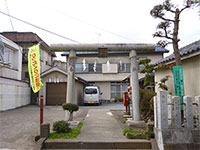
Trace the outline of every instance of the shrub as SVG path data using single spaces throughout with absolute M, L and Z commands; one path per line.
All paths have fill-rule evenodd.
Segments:
M 142 117 L 143 120 L 148 121 L 148 119 L 153 119 L 153 96 L 157 95 L 156 94 L 153 90 L 149 89 L 140 89 L 140 110 Z
M 62 133 L 53 132 L 51 133 L 50 134 L 48 138 L 51 139 L 72 139 L 77 138 L 77 137 L 80 133 L 81 129 L 83 125 L 82 121 L 79 126 L 76 128 L 72 128 L 70 132 Z
M 62 105 L 63 109 L 64 110 L 68 110 L 70 113 L 69 121 L 72 121 L 73 119 L 73 113 L 74 111 L 78 111 L 79 110 L 79 106 L 75 104 L 69 103 L 65 103 Z
M 152 131 L 146 131 L 145 135 L 146 133 L 146 139 L 150 140 L 151 139 L 155 138 L 154 132 Z
M 123 131 L 123 135 L 125 135 L 129 132 L 133 132 L 133 129 L 131 128 L 125 128 Z
M 63 109 L 63 110 L 67 110 L 71 113 L 75 112 L 73 111 L 78 111 L 79 110 L 79 106 L 75 104 L 69 103 L 65 103 L 62 105 Z
M 149 132 L 145 130 L 141 129 L 135 129 L 129 128 L 125 128 L 123 132 L 124 135 L 129 139 L 148 139 L 148 140 L 152 138 L 154 138 L 154 133 L 149 131 Z
M 72 129 L 69 128 L 69 123 L 66 121 L 62 120 L 60 121 L 56 121 L 53 125 L 53 131 L 56 131 L 58 133 L 63 133 L 68 132 Z
M 145 132 L 146 134 L 145 130 L 139 129 L 135 129 L 135 130 L 131 128 L 127 128 L 125 129 L 124 130 L 124 135 L 129 139 L 146 139 L 146 135 Z

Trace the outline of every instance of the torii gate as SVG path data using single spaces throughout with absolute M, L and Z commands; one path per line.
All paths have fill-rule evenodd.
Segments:
M 140 115 L 139 102 L 139 90 L 138 75 L 138 71 L 137 56 L 136 51 L 143 51 L 141 52 L 155 50 L 155 45 L 151 44 L 104 44 L 100 43 L 102 44 L 53 44 L 49 47 L 51 47 L 51 51 L 58 52 L 69 52 L 68 65 L 68 72 L 67 93 L 67 102 L 72 102 L 72 104 L 75 100 L 75 92 L 73 91 L 75 87 L 75 81 L 74 77 L 75 69 L 75 64 L 78 60 L 80 63 L 80 61 L 76 56 L 76 51 L 88 51 L 86 52 L 93 51 L 98 51 L 100 56 L 106 57 L 107 55 L 107 51 L 129 51 L 129 57 L 127 61 L 131 63 L 131 74 L 130 78 L 132 90 L 132 116 L 133 122 L 137 122 L 136 123 L 141 121 Z M 106 63 L 102 57 L 101 62 L 102 63 Z M 116 60 L 117 59 L 113 60 L 116 61 Z

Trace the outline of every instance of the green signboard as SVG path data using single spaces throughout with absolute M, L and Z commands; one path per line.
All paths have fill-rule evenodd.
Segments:
M 183 103 L 183 96 L 185 95 L 184 88 L 183 72 L 183 67 L 181 66 L 175 66 L 174 65 L 173 70 L 174 84 L 175 96 L 180 96 L 180 98 L 181 104 L 182 102 Z M 181 105 L 181 110 L 182 110 L 184 109 L 182 104 Z

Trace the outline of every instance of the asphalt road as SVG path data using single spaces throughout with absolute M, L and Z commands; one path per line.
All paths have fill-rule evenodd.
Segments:
M 40 125 L 40 115 L 39 117 L 40 111 L 39 106 L 36 106 L 31 105 L 27 106 L 3 112 L 0 112 L 0 150 L 34 150 L 36 144 L 34 139 L 36 135 L 39 135 Z M 65 112 L 63 111 L 61 106 L 46 106 L 44 109 L 44 123 L 50 123 L 52 128 L 53 122 L 60 120 L 64 120 L 65 116 Z M 116 110 L 120 110 L 124 109 L 123 104 L 119 104 L 114 103 L 110 104 L 104 104 L 100 106 L 80 106 L 80 110 L 74 114 L 74 119 L 77 120 L 82 121 L 85 117 L 86 116 L 89 109 L 103 109 Z

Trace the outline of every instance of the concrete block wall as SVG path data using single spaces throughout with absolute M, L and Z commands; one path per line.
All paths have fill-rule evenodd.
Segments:
M 26 105 L 30 104 L 30 100 L 31 92 L 30 88 L 27 83 L 23 83 L 20 85 L 14 84 L 12 85 L 0 83 L 0 111 L 5 111 L 11 109 L 12 109 Z

